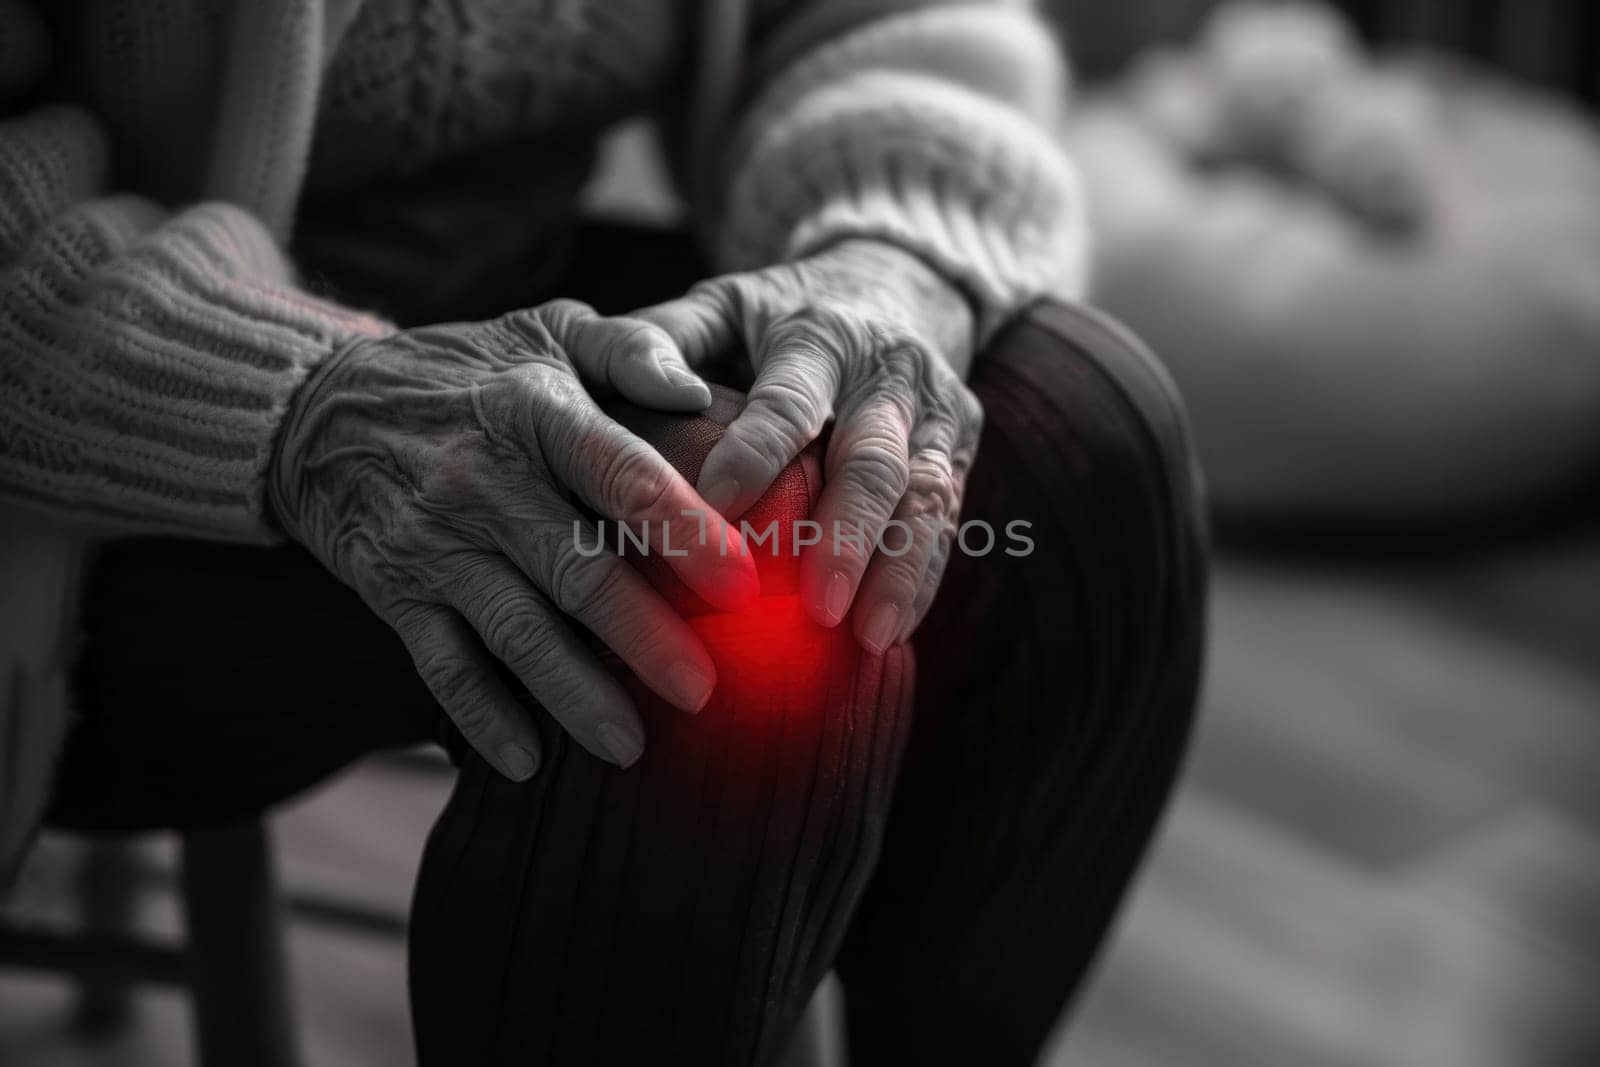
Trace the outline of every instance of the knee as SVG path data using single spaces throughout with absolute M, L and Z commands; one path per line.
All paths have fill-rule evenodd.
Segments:
M 972 384 L 984 405 L 986 421 L 985 449 L 1011 458 L 1006 475 L 1032 474 L 1040 491 L 1056 496 L 1082 494 L 1085 482 L 1096 479 L 1149 485 L 1169 511 L 1197 530 L 1200 525 L 1200 479 L 1183 406 L 1170 376 L 1149 349 L 1117 321 L 1095 310 L 1058 301 L 1041 301 L 1022 313 L 990 341 L 976 362 Z
M 977 358 L 972 383 L 985 409 L 985 430 L 969 480 L 965 516 L 1000 527 L 1026 521 L 1033 554 L 1007 570 L 1021 596 L 1048 590 L 1059 625 L 1097 634 L 1100 643 L 1129 639 L 1138 649 L 1130 661 L 1197 660 L 1203 630 L 1207 537 L 1202 513 L 1200 477 L 1181 402 L 1165 371 L 1146 347 L 1116 322 L 1094 311 L 1060 302 L 1040 302 L 1003 329 Z M 1127 620 L 1131 628 L 1109 634 L 1109 620 Z
M 1087 524 L 1131 547 L 1139 542 L 1200 561 L 1205 543 L 1201 481 L 1182 403 L 1169 376 L 1153 354 L 1125 328 L 1100 312 L 1057 301 L 1042 301 L 1020 315 L 990 341 L 976 362 L 972 384 L 984 407 L 986 424 L 969 491 L 969 513 L 1008 507 L 1041 512 L 1048 520 Z

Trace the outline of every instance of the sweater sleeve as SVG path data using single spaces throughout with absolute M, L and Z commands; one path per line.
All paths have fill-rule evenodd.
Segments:
M 1084 282 L 1086 251 L 1084 211 L 1078 178 L 1054 136 L 1067 91 L 1065 66 L 1050 32 L 1029 11 L 1007 3 L 897 3 L 868 5 L 823 0 L 798 6 L 774 26 L 759 27 L 754 93 L 733 126 L 710 227 L 719 267 L 735 271 L 799 256 L 842 238 L 867 236 L 892 241 L 928 260 L 964 289 L 979 310 L 980 339 L 989 336 L 1013 311 L 1040 295 L 1077 296 Z M 865 6 L 881 10 L 871 18 L 847 13 Z
M 231 204 L 201 204 L 172 214 L 145 199 L 108 192 L 105 138 L 92 117 L 76 108 L 49 106 L 0 121 L 0 494 L 108 532 L 166 533 L 227 540 L 264 541 L 274 537 L 264 512 L 264 481 L 275 434 L 293 392 L 317 363 L 348 340 L 384 329 L 379 321 L 309 296 L 295 286 L 289 262 L 259 221 Z

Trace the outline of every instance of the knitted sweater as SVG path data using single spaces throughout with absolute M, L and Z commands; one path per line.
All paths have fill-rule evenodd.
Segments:
M 332 16 L 313 0 L 235 5 L 239 13 L 214 12 L 201 0 L 87 1 L 52 49 L 46 24 L 11 0 L 0 6 L 5 97 L 15 101 L 57 59 L 66 87 L 94 108 L 45 105 L 14 114 L 0 129 L 0 492 L 110 529 L 264 541 L 262 479 L 277 425 L 294 390 L 315 364 L 352 336 L 386 329 L 383 322 L 306 293 L 282 250 L 310 163 L 323 185 L 424 165 L 439 156 L 578 122 L 601 128 L 669 87 L 673 55 L 694 28 L 642 15 L 655 1 L 582 0 L 544 7 L 496 0 L 369 0 L 341 16 L 343 41 L 326 40 Z M 1070 172 L 1042 129 L 1061 98 L 1062 77 L 1051 41 L 1025 13 L 1007 5 L 865 5 L 903 9 L 865 19 L 858 4 L 818 2 L 757 11 L 751 85 L 715 165 L 716 191 L 701 204 L 717 265 L 730 270 L 783 260 L 846 234 L 882 235 L 923 253 L 975 295 L 991 324 L 1030 296 L 1068 284 L 1079 263 L 1077 205 Z M 206 102 L 217 104 L 211 137 L 200 136 Z M 462 6 L 479 21 L 451 22 Z M 515 47 L 483 47 L 499 34 Z
M 0 685 L 0 878 L 38 808 L 49 757 L 63 730 L 58 706 L 70 644 L 52 635 L 69 624 L 71 559 L 49 551 L 69 530 L 269 542 L 275 535 L 263 505 L 263 482 L 277 429 L 296 389 L 319 362 L 354 338 L 391 329 L 384 320 L 308 291 L 286 254 L 303 189 L 348 186 L 505 141 L 567 143 L 660 100 L 678 100 L 695 63 L 726 76 L 704 113 L 727 118 L 687 144 L 699 224 L 720 269 L 750 268 L 795 257 L 846 235 L 896 240 L 940 267 L 974 299 L 986 331 L 1034 295 L 1075 289 L 1082 273 L 1083 245 L 1076 181 L 1047 132 L 1064 95 L 1064 76 L 1050 37 L 1012 3 L 823 0 L 746 6 L 733 0 L 560 0 L 538 5 L 497 0 L 83 0 L 63 6 L 0 0 L 0 520 Z

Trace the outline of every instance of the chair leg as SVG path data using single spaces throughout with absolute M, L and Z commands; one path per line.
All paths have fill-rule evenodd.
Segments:
M 138 851 L 136 845 L 122 840 L 94 840 L 89 842 L 77 878 L 83 928 L 91 935 L 126 936 L 132 927 L 137 900 Z M 111 1037 L 122 1031 L 131 1020 L 133 1007 L 132 992 L 127 983 L 102 978 L 88 977 L 79 982 L 72 1017 L 73 1030 L 81 1036 L 93 1040 Z
M 278 892 L 267 829 L 262 821 L 254 821 L 225 829 L 187 833 L 183 840 L 183 872 L 192 990 L 199 1057 L 202 1067 L 297 1067 L 301 1062 L 288 984 L 284 937 L 284 908 Z

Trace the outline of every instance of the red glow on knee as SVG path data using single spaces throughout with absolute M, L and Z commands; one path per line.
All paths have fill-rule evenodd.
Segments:
M 761 707 L 792 712 L 807 709 L 821 710 L 831 685 L 847 677 L 857 655 L 855 643 L 847 628 L 829 629 L 818 625 L 804 608 L 798 595 L 762 596 L 744 611 L 701 615 L 688 620 L 715 663 L 719 680 L 711 702 L 726 708 L 743 709 Z

